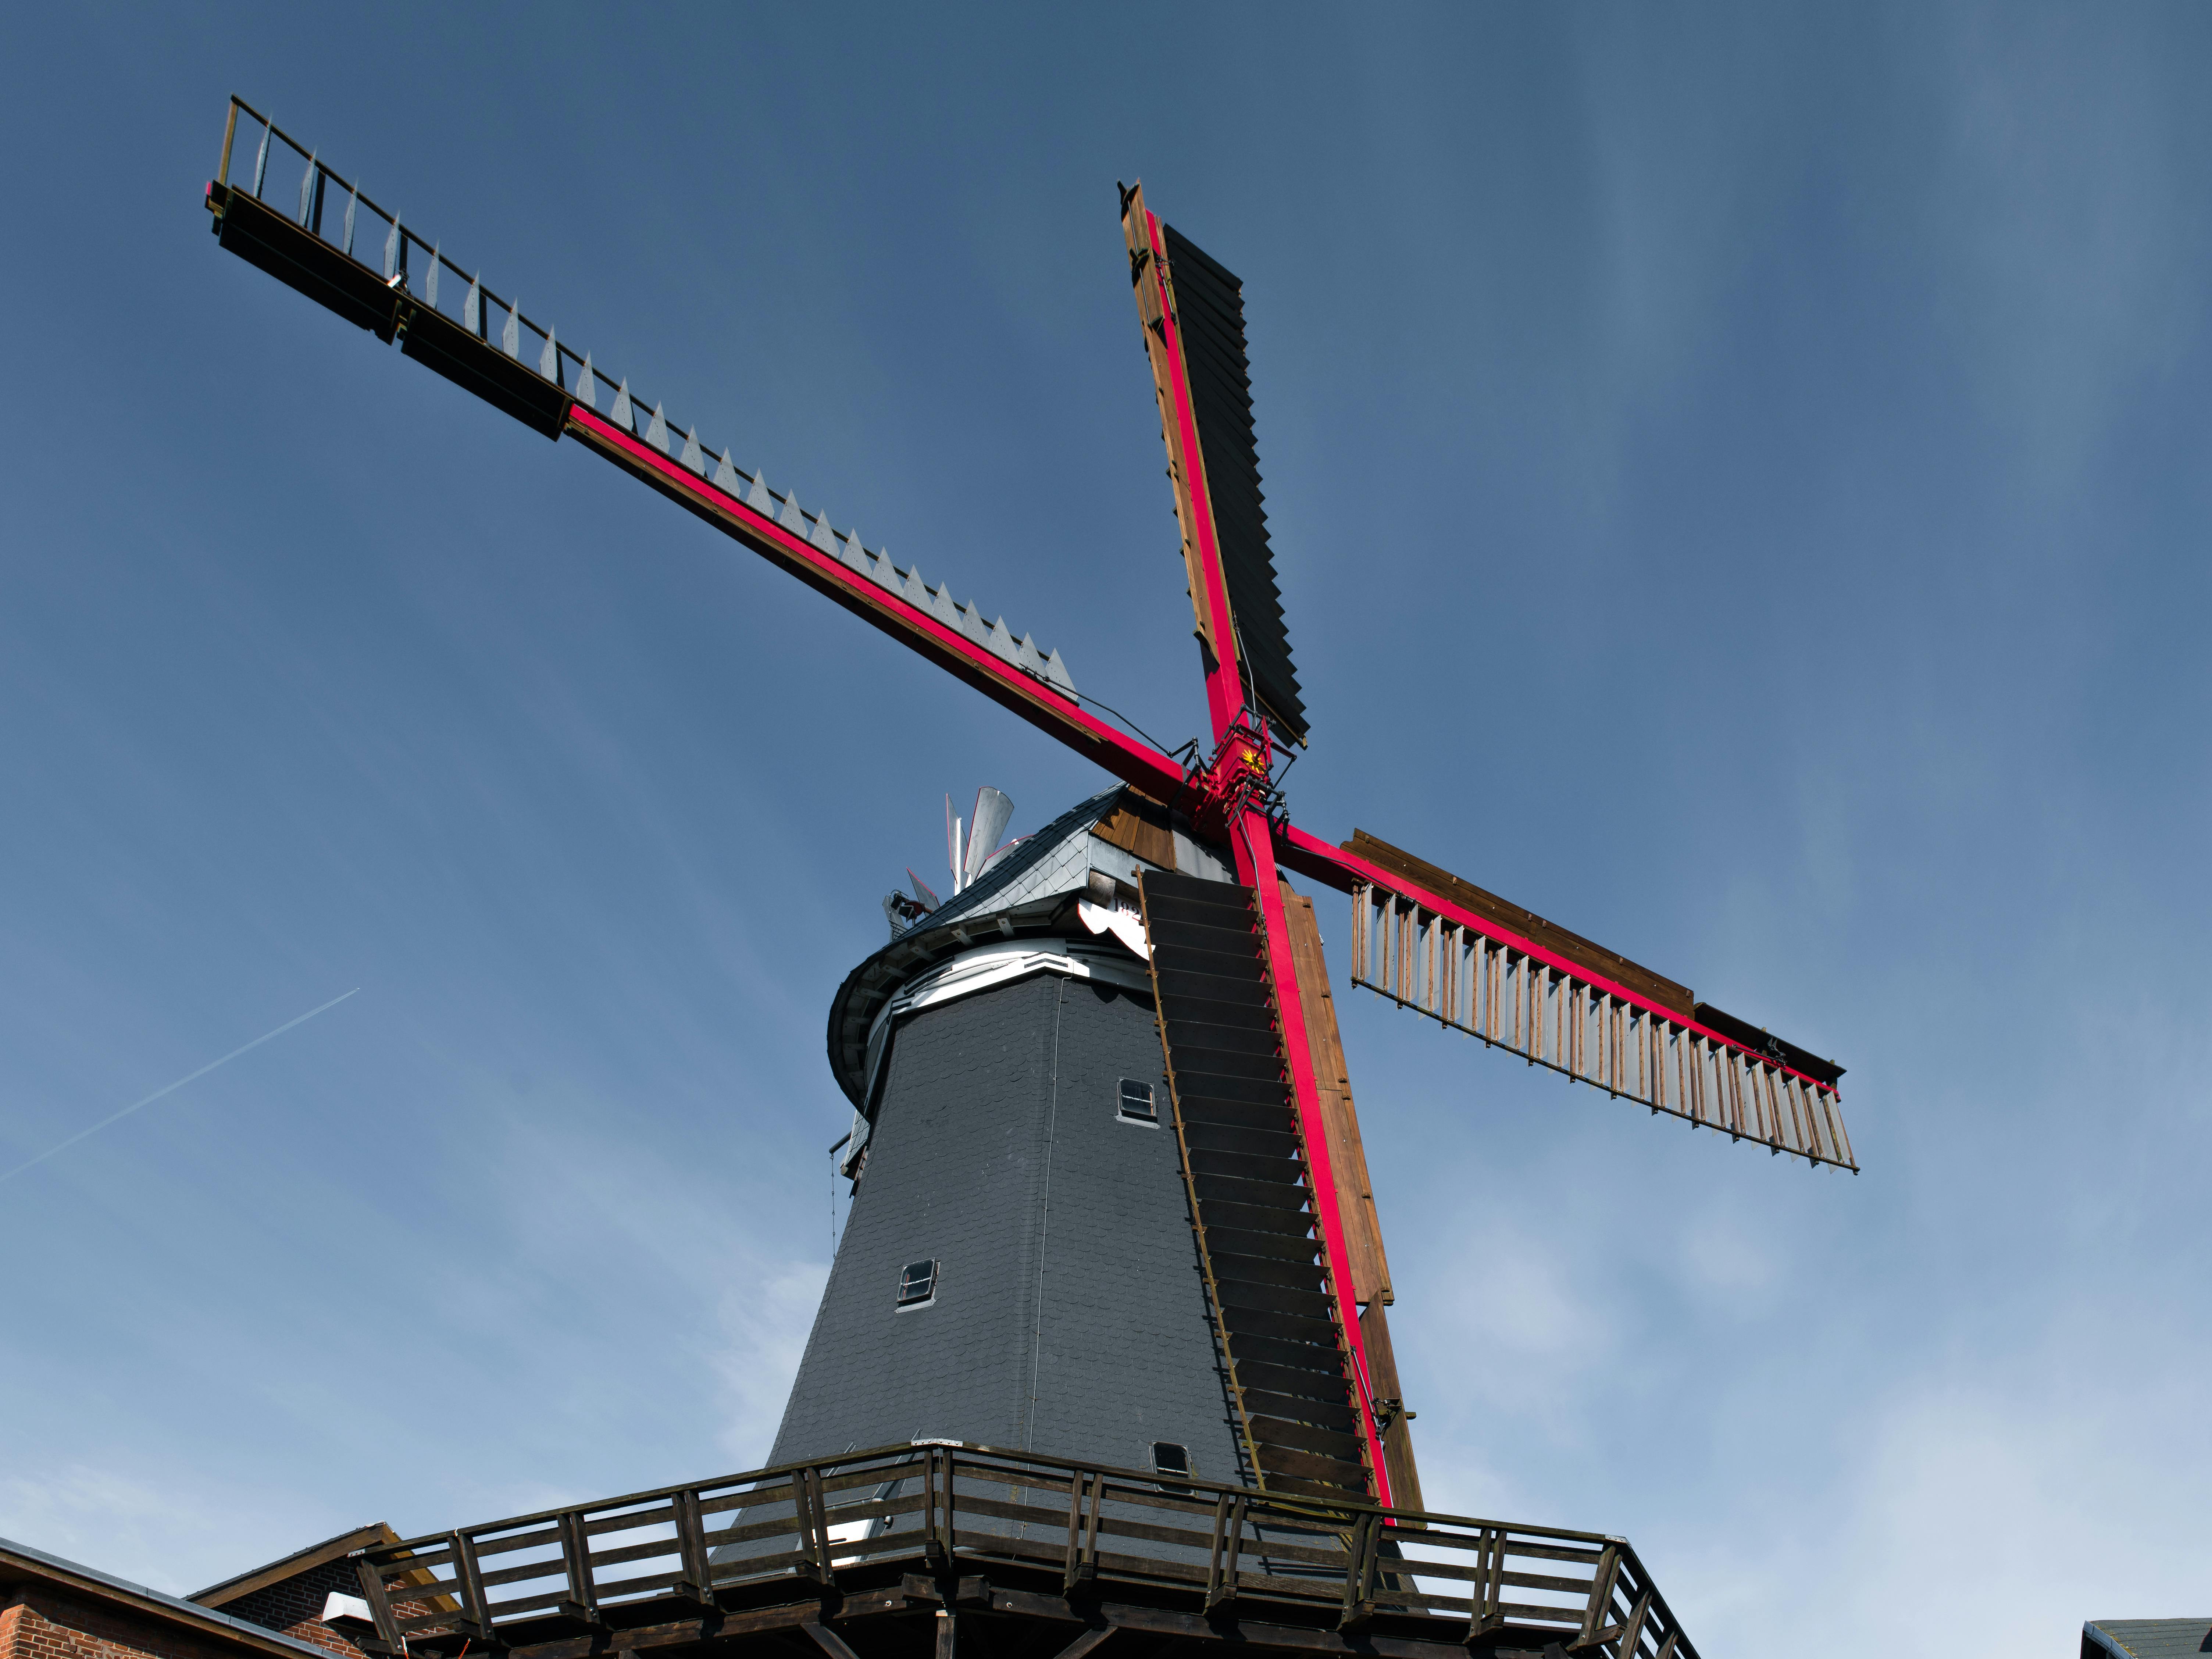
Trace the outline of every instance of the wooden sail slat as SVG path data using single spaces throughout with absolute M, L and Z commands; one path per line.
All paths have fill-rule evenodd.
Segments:
M 1856 1170 L 1835 1085 L 1744 1046 L 1729 1034 L 1631 1000 L 1617 983 L 1602 982 L 1485 934 L 1462 919 L 1442 915 L 1376 883 L 1362 883 L 1353 888 L 1352 981 L 1441 1023 L 1519 1054 L 1527 1060 L 1689 1122 L 1825 1165 Z

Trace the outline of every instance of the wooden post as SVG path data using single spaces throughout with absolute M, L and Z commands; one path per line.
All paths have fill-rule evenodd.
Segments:
M 1103 1473 L 1077 1471 L 1073 1477 L 1068 1540 L 1063 1574 L 1063 1594 L 1068 1594 L 1096 1580 L 1099 1510 L 1103 1507 L 1104 1477 Z
M 1210 1568 L 1205 1610 L 1208 1614 L 1234 1601 L 1238 1595 L 1238 1564 L 1248 1499 L 1244 1493 L 1224 1494 L 1227 1506 L 1225 1514 L 1217 1506 L 1214 1559 Z
M 956 1480 L 958 1454 L 950 1448 L 944 1449 L 942 1546 L 945 1571 L 951 1571 L 957 1558 Z
M 593 1626 L 602 1625 L 596 1602 L 595 1589 L 591 1569 L 588 1536 L 581 1511 L 568 1511 L 559 1516 L 558 1528 L 568 1587 L 568 1596 L 556 1605 L 556 1612 Z
M 923 1475 L 924 1486 L 921 1519 L 924 1534 L 924 1554 L 926 1562 L 933 1572 L 949 1571 L 951 1561 L 939 1529 L 938 1501 L 939 1449 L 934 1446 L 925 1449 Z M 949 1468 L 945 1475 L 945 1483 L 949 1489 Z
M 492 1635 L 492 1625 L 473 1541 L 467 1534 L 457 1531 L 450 1534 L 450 1546 L 453 1557 L 457 1590 L 466 1633 L 476 1640 L 489 1641 Z
M 1346 1632 L 1360 1631 L 1371 1620 L 1376 1560 L 1379 1552 L 1382 1516 L 1370 1511 L 1356 1516 L 1346 1544 L 1346 1570 L 1339 1630 Z
M 1474 1575 L 1470 1589 L 1469 1623 L 1465 1640 L 1471 1643 L 1477 1638 L 1498 1627 L 1503 1621 L 1499 1607 L 1499 1589 L 1504 1548 L 1504 1533 L 1497 1528 L 1485 1527 L 1479 1534 Z
M 828 1540 L 828 1526 L 818 1467 L 810 1466 L 792 1476 L 795 1506 L 800 1523 L 800 1553 L 809 1559 L 801 1569 L 825 1587 L 834 1582 Z
M 380 1569 L 364 1556 L 356 1559 L 356 1574 L 364 1600 L 368 1604 L 381 1644 L 388 1654 L 404 1654 L 404 1644 L 387 1596 Z
M 1575 1644 L 1580 1646 L 1592 1644 L 1606 1623 L 1605 1614 L 1609 1606 L 1620 1559 L 1618 1546 L 1608 1542 L 1597 1564 L 1582 1629 Z
M 673 1585 L 677 1593 L 690 1600 L 710 1606 L 714 1604 L 710 1553 L 706 1540 L 702 1504 L 696 1490 L 684 1490 L 672 1498 L 683 1576 Z
M 1634 1605 L 1619 1641 L 1617 1652 L 1626 1659 L 1634 1659 L 1640 1642 L 1643 1627 L 1648 1616 L 1652 1599 L 1652 1592 L 1647 1583 Z

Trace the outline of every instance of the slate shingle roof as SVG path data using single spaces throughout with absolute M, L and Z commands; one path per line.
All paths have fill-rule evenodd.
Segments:
M 2081 1651 L 2083 1659 L 2194 1659 L 2195 1656 L 2212 1654 L 2212 1618 L 2187 1618 L 2166 1620 L 2100 1620 L 2084 1623 Z

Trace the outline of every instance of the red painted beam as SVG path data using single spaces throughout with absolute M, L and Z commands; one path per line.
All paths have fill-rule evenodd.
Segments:
M 1278 833 L 1278 849 L 1284 866 L 1348 894 L 1362 882 L 1380 887 L 1583 981 L 1655 1017 L 1799 1079 L 1804 1085 L 1832 1100 L 1840 1098 L 1834 1086 L 1750 1048 L 1744 1044 L 1667 1007 L 1411 881 L 1287 823 Z
M 1227 827 L 1240 881 L 1255 893 L 1297 1118 L 1312 1188 L 1310 1197 L 1328 1269 L 1340 1331 L 1352 1362 L 1355 1397 L 1378 1501 L 1387 1506 L 1391 1498 L 1329 1152 L 1269 826 L 1264 814 L 1246 805 L 1230 809 Z M 1206 586 L 1204 609 L 1214 618 L 1212 648 L 1204 663 L 1206 696 L 1217 750 L 1213 771 L 1201 784 L 1217 801 L 1228 793 L 1223 785 L 1248 763 L 1266 765 L 1264 716 L 1247 721 L 1248 707 L 1178 317 L 1160 222 L 1142 204 L 1141 186 L 1124 207 L 1142 213 L 1142 233 L 1152 258 L 1141 280 L 1157 283 L 1161 306 L 1158 326 L 1167 369 L 1167 416 L 1175 424 L 1170 459 L 1185 468 L 1199 579 Z M 1262 733 L 1256 747 L 1249 732 Z
M 1196 475 L 1185 481 L 1193 506 L 1194 532 L 1209 611 L 1216 620 L 1213 660 L 1206 665 L 1206 686 L 1215 742 L 1221 744 L 1245 712 L 1245 698 L 1234 627 L 1218 546 L 1176 310 L 1172 303 L 1171 271 L 1164 283 L 1159 274 L 1167 269 L 1164 240 L 1157 216 L 1143 208 L 1145 232 L 1153 256 L 1148 279 L 1159 283 L 1162 300 L 1161 337 L 1164 344 L 1182 455 Z
M 1113 774 L 1157 799 L 1172 802 L 1186 782 L 1180 763 L 1109 726 L 1054 687 L 1024 672 L 741 501 L 594 412 L 578 404 L 571 408 L 563 430 L 717 528 Z
M 1240 881 L 1254 889 L 1262 920 L 1268 970 L 1281 1024 L 1280 1039 L 1292 1083 L 1293 1100 L 1308 1168 L 1310 1194 L 1329 1270 L 1343 1337 L 1352 1360 L 1356 1398 L 1379 1504 L 1389 1506 L 1392 1498 L 1365 1352 L 1327 1132 L 1305 1022 L 1268 821 L 1261 812 L 1247 809 L 1231 822 L 1232 842 Z

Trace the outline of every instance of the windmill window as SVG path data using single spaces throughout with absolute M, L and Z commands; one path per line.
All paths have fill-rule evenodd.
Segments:
M 1193 1473 L 1188 1452 L 1185 1446 L 1173 1443 L 1152 1443 L 1152 1468 L 1160 1474 L 1188 1479 Z
M 1123 1078 L 1119 1084 L 1118 1115 L 1121 1121 L 1158 1127 L 1158 1117 L 1154 1087 L 1149 1083 Z
M 934 1258 L 908 1263 L 901 1272 L 895 1310 L 906 1311 L 929 1306 L 933 1301 L 938 1279 L 939 1262 Z

